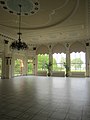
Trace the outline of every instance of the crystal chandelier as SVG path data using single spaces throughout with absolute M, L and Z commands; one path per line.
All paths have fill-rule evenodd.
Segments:
M 15 41 L 11 43 L 10 48 L 14 50 L 14 49 L 19 50 L 27 50 L 28 48 L 27 44 L 24 42 L 22 42 L 20 36 L 21 38 L 22 33 L 20 32 L 21 28 L 21 5 L 19 5 L 20 11 L 18 15 L 19 15 L 19 32 L 17 33 L 19 36 L 18 40 Z

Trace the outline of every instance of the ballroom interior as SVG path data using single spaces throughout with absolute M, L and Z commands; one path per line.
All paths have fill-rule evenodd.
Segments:
M 26 0 L 0 0 L 0 119 L 3 120 L 90 120 L 90 1 L 88 0 Z

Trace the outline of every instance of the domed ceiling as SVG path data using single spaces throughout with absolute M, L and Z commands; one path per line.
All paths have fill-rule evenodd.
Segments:
M 26 42 L 29 44 L 36 44 L 51 43 L 56 42 L 67 41 L 82 40 L 87 38 L 86 21 L 86 11 L 87 13 L 86 4 L 87 0 L 0 0 L 0 36 L 5 37 L 8 39 L 11 40 L 16 39 L 18 38 L 17 34 L 18 30 L 19 18 L 18 13 L 19 15 L 19 5 L 23 6 L 21 8 L 22 13 L 21 16 L 21 27 L 22 37 L 22 41 Z M 13 38 L 11 39 L 8 38 Z

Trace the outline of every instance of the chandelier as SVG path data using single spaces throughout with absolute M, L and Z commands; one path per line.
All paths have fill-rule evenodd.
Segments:
M 15 41 L 11 43 L 10 48 L 14 50 L 14 49 L 19 50 L 27 50 L 28 48 L 27 44 L 26 43 L 21 41 L 21 37 L 22 33 L 20 32 L 21 28 L 21 5 L 19 5 L 20 11 L 18 15 L 19 15 L 19 32 L 17 33 L 19 36 L 18 40 Z

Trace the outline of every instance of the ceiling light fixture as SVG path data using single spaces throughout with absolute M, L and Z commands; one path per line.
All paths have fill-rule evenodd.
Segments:
M 19 15 L 19 32 L 17 34 L 19 35 L 18 42 L 17 40 L 11 43 L 10 48 L 14 50 L 14 49 L 19 50 L 27 50 L 28 48 L 27 44 L 26 43 L 21 41 L 21 37 L 22 33 L 20 32 L 21 28 L 21 7 L 23 7 L 19 4 L 20 11 L 18 15 Z

